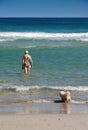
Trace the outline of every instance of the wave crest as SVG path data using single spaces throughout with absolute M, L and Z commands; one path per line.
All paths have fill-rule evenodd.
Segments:
M 88 33 L 87 32 L 85 33 L 52 33 L 38 32 L 0 32 L 0 42 L 8 41 L 12 41 L 22 39 L 34 39 L 39 40 L 40 38 L 40 40 L 44 39 L 49 40 L 59 40 L 57 41 L 62 40 L 73 40 L 82 41 L 86 41 L 87 43 L 88 39 Z
M 11 87 L 3 87 L 5 88 L 1 87 L 0 86 L 0 90 L 4 90 L 2 89 L 7 90 L 17 92 L 27 91 L 39 89 L 39 90 L 43 89 L 46 90 L 44 89 L 48 90 L 46 89 L 53 90 L 59 90 L 57 91 L 61 90 L 59 91 L 64 90 L 68 91 L 66 90 L 71 91 L 88 91 L 88 86 L 15 86 Z

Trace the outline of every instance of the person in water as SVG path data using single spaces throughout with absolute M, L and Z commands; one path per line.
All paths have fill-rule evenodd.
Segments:
M 29 54 L 28 50 L 26 50 L 24 55 L 22 59 L 22 69 L 24 69 L 24 71 L 27 75 L 29 73 L 31 68 L 32 68 L 32 64 L 33 64 L 31 56 Z

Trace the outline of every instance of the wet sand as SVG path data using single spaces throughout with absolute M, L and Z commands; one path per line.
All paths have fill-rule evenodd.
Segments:
M 85 103 L 81 101 L 82 102 L 78 102 L 76 101 L 72 103 L 64 103 L 60 100 L 57 100 L 51 101 L 43 99 L 39 99 L 41 100 L 23 100 L 11 102 L 11 101 L 4 102 L 6 101 L 0 101 L 0 114 L 9 114 L 7 113 L 14 114 L 47 114 L 45 113 L 52 114 L 88 114 L 88 103 Z

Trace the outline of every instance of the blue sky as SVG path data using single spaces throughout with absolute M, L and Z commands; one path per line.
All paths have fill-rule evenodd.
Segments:
M 88 17 L 88 0 L 0 0 L 0 17 Z

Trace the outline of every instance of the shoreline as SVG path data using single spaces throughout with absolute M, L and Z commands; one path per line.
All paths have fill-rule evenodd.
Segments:
M 81 102 L 77 103 L 79 102 L 69 103 L 63 103 L 60 99 L 60 101 L 58 100 L 54 101 L 50 101 L 43 99 L 39 99 L 41 100 L 25 100 L 10 102 L 11 101 L 3 102 L 5 101 L 1 102 L 0 103 L 0 115 L 4 114 L 4 115 L 9 113 L 10 114 L 25 114 L 23 115 L 28 114 L 48 114 L 46 113 L 51 114 L 88 114 L 88 103 L 85 103 L 85 104 Z
M 8 104 L 0 104 L 0 130 L 25 130 L 23 129 L 27 130 L 31 129 L 32 130 L 56 130 L 60 129 L 67 130 L 84 130 L 82 129 L 88 130 L 88 122 L 87 124 L 88 116 L 88 104 L 71 104 L 73 103 L 68 104 L 60 102 L 58 103 L 51 102 L 47 102 L 46 103 L 44 99 L 43 101 L 45 102 L 38 102 L 36 99 L 37 102 L 19 102 L 21 103 L 15 102 L 11 104 L 7 103 Z

